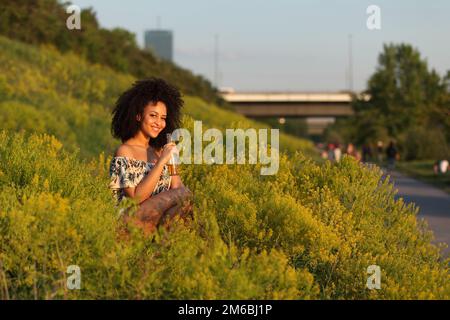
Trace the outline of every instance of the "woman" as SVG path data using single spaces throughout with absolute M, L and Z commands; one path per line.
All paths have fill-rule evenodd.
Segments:
M 135 82 L 133 86 L 122 94 L 117 101 L 114 109 L 111 129 L 113 137 L 121 139 L 122 143 L 116 151 L 110 165 L 111 189 L 119 202 L 125 197 L 136 200 L 140 205 L 134 214 L 124 214 L 125 222 L 132 222 L 144 228 L 147 233 L 154 231 L 157 226 L 162 225 L 168 227 L 170 221 L 178 216 L 184 219 L 192 215 L 192 194 L 183 184 L 179 175 L 170 176 L 166 165 L 173 153 L 178 152 L 174 143 L 167 143 L 166 134 L 171 132 L 180 126 L 180 110 L 183 104 L 180 92 L 162 79 L 152 78 Z

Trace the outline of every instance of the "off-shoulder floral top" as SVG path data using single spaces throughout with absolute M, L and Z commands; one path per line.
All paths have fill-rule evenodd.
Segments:
M 137 186 L 141 181 L 150 171 L 155 165 L 155 163 L 153 163 L 126 157 L 113 157 L 110 164 L 110 182 L 109 186 L 116 200 L 120 202 L 125 196 L 124 188 Z M 169 190 L 171 182 L 171 178 L 167 166 L 165 165 L 161 174 L 160 178 L 151 195 L 155 195 L 163 191 Z

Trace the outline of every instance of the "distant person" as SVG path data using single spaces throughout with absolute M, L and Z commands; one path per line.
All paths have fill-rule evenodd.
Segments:
M 362 161 L 366 163 L 371 161 L 372 157 L 372 149 L 370 145 L 368 144 L 364 144 L 362 147 Z
M 442 160 L 439 160 L 435 162 L 433 166 L 433 170 L 435 175 L 442 174 L 446 174 L 446 173 L 448 170 L 449 164 L 448 160 L 444 160 L 446 159 Z
M 336 162 L 339 162 L 341 158 L 342 154 L 342 152 L 340 148 L 339 144 L 336 144 L 334 150 L 334 158 Z
M 383 142 L 378 140 L 376 150 L 377 155 L 377 159 L 378 163 L 379 164 L 381 165 L 383 161 L 383 152 L 384 150 L 383 146 Z
M 433 171 L 435 175 L 438 175 L 439 173 L 440 168 L 439 170 L 440 161 L 439 160 L 435 162 L 434 161 L 433 167 Z
M 326 150 L 325 145 L 324 143 L 317 143 L 316 147 L 318 151 L 319 152 L 322 159 L 326 160 L 328 156 L 328 154 Z
M 442 174 L 446 174 L 449 166 L 449 161 L 445 159 L 439 162 L 439 172 Z
M 386 153 L 388 165 L 388 170 L 394 170 L 395 168 L 396 161 L 399 155 L 396 147 L 394 142 L 392 140 L 386 150 Z
M 334 144 L 330 143 L 327 148 L 328 152 L 328 160 L 333 161 L 335 160 L 334 150 L 335 148 Z
M 354 155 L 355 149 L 354 150 L 354 145 L 351 143 L 350 142 L 347 146 L 346 150 L 346 154 L 349 155 Z
M 355 146 L 351 143 L 350 143 L 347 145 L 346 154 L 353 157 L 357 160 L 360 161 L 361 159 L 361 154 L 356 150 Z

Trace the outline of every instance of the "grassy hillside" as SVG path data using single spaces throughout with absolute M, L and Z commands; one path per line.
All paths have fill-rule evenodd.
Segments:
M 118 73 L 106 67 L 90 64 L 72 53 L 63 55 L 50 47 L 36 48 L 0 36 L 0 119 L 3 129 L 16 130 L 22 129 L 36 133 L 48 133 L 54 135 L 70 150 L 80 148 L 82 156 L 95 156 L 102 151 L 109 155 L 118 142 L 113 140 L 109 132 L 112 107 L 119 94 L 129 87 L 135 79 L 131 76 Z M 243 128 L 269 128 L 265 125 L 250 120 L 233 112 L 225 110 L 194 97 L 186 96 L 184 114 L 188 116 L 183 124 L 187 125 L 193 119 L 203 121 L 205 128 L 212 127 L 221 129 L 238 127 Z M 315 154 L 311 142 L 280 134 L 281 149 L 288 151 L 302 150 L 311 155 Z
M 109 135 L 110 108 L 118 94 L 134 80 L 131 76 L 121 75 L 103 67 L 90 65 L 74 55 L 62 55 L 49 48 L 38 49 L 0 37 L 0 119 L 3 130 L 0 136 L 0 299 L 90 299 L 94 298 L 135 299 L 450 299 L 449 262 L 443 260 L 437 247 L 431 244 L 432 235 L 425 224 L 416 221 L 416 208 L 394 198 L 392 186 L 386 181 L 381 182 L 381 171 L 368 169 L 347 156 L 338 164 L 317 164 L 302 152 L 282 154 L 278 174 L 271 176 L 260 176 L 260 165 L 185 165 L 182 173 L 184 182 L 194 191 L 194 222 L 187 227 L 178 225 L 169 233 L 159 232 L 149 239 L 134 229 L 128 238 L 121 236 L 122 226 L 108 188 L 108 159 L 98 153 L 109 154 L 117 143 Z M 186 97 L 186 126 L 190 128 L 193 119 L 201 119 L 209 126 L 224 128 L 238 124 L 244 128 L 262 125 L 209 105 L 194 97 Z M 66 286 L 68 265 L 79 265 L 82 275 L 81 290 L 68 290 Z M 370 264 L 381 267 L 381 290 L 367 290 L 367 268 Z M 285 150 L 312 150 L 309 142 L 282 136 Z
M 1 0 L 0 5 L 0 35 L 23 42 L 35 45 L 45 44 L 54 46 L 61 52 L 73 52 L 92 63 L 99 63 L 120 72 L 128 73 L 140 78 L 155 76 L 161 77 L 176 85 L 184 92 L 190 95 L 201 96 L 205 101 L 217 102 L 225 106 L 224 100 L 218 96 L 216 90 L 208 80 L 199 75 L 195 75 L 190 71 L 179 66 L 174 63 L 160 59 L 150 51 L 139 48 L 134 34 L 122 28 L 106 29 L 100 26 L 93 8 L 81 9 L 81 30 L 68 30 L 66 24 L 68 16 L 66 9 L 71 3 L 67 1 L 51 0 Z

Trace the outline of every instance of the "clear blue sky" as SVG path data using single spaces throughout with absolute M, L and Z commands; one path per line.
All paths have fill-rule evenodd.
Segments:
M 262 91 L 333 91 L 347 88 L 346 73 L 348 66 L 348 35 L 353 34 L 354 78 L 354 89 L 364 90 L 368 78 L 374 72 L 383 43 L 390 42 L 407 42 L 418 48 L 429 64 L 441 74 L 450 69 L 450 0 L 370 0 L 189 0 L 75 0 L 71 2 L 83 8 L 93 6 L 102 27 L 123 27 L 136 34 L 138 43 L 142 46 L 144 30 L 156 28 L 159 15 L 162 29 L 171 29 L 174 34 L 174 61 L 179 65 L 214 81 L 214 35 L 219 34 L 219 52 L 220 86 L 230 86 L 237 90 Z M 373 3 L 381 8 L 381 30 L 371 31 L 366 28 L 366 8 Z

